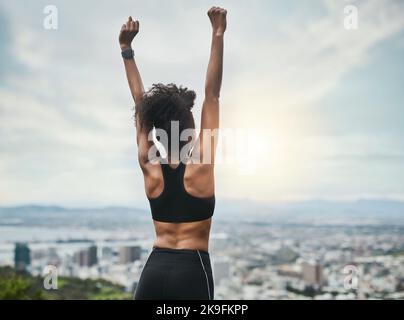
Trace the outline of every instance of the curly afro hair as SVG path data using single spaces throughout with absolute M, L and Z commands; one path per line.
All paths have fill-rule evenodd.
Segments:
M 178 121 L 180 134 L 185 129 L 195 129 L 195 124 L 192 112 L 196 95 L 194 91 L 182 86 L 178 86 L 172 83 L 166 85 L 161 83 L 153 84 L 153 85 L 144 95 L 140 104 L 136 109 L 139 115 L 139 119 L 142 126 L 150 129 L 154 128 L 159 129 L 163 129 L 168 134 L 169 142 L 169 149 L 171 145 L 171 121 Z M 179 141 L 180 146 L 181 148 L 187 141 Z

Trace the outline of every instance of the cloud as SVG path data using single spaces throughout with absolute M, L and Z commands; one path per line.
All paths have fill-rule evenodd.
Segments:
M 308 22 L 299 17 L 291 23 L 291 19 L 280 25 L 278 30 L 284 30 L 277 42 L 265 41 L 261 38 L 251 42 L 247 37 L 245 44 L 238 49 L 236 54 L 237 60 L 243 67 L 241 76 L 237 78 L 240 82 L 235 91 L 235 100 L 255 94 L 261 101 L 276 102 L 270 105 L 272 109 L 285 108 L 285 106 L 296 106 L 303 107 L 322 97 L 335 87 L 343 76 L 347 73 L 368 61 L 371 49 L 380 41 L 390 37 L 403 29 L 404 23 L 401 14 L 404 8 L 404 4 L 400 2 L 371 0 L 354 2 L 358 6 L 360 26 L 358 30 L 352 31 L 346 30 L 343 25 L 344 18 L 343 9 L 346 4 L 339 1 L 327 1 L 326 11 L 318 20 Z M 261 107 L 266 108 L 270 103 L 262 103 Z

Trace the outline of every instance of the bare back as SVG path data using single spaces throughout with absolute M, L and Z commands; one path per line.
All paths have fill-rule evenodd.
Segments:
M 156 235 L 155 246 L 181 249 L 184 248 L 196 249 L 208 251 L 209 237 L 212 218 L 201 221 L 178 223 L 170 223 L 153 220 Z M 212 196 L 214 193 L 214 170 L 213 165 L 199 164 L 188 164 L 185 171 L 184 178 L 184 187 L 187 192 L 193 196 L 203 198 Z M 160 164 L 150 164 L 147 169 L 148 173 L 144 175 L 145 190 L 148 197 L 158 197 L 162 192 L 164 188 L 164 180 Z M 173 164 L 169 166 L 175 167 Z

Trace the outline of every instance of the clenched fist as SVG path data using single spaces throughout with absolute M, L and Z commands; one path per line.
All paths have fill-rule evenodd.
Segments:
M 131 43 L 132 41 L 139 31 L 139 22 L 138 20 L 134 21 L 133 20 L 131 16 L 130 15 L 127 22 L 122 27 L 119 36 L 119 42 L 121 49 L 131 48 Z
M 211 22 L 214 34 L 217 35 L 223 35 L 226 29 L 226 16 L 227 12 L 225 9 L 218 7 L 212 7 L 207 13 Z

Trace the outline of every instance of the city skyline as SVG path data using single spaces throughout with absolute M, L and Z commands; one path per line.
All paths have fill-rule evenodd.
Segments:
M 403 226 L 394 225 L 288 224 L 264 223 L 258 220 L 242 223 L 232 220 L 215 224 L 210 251 L 215 282 L 215 300 L 230 299 L 327 299 L 403 299 L 404 285 Z M 78 230 L 76 234 L 72 234 L 76 220 L 72 215 L 69 222 L 50 228 L 48 218 L 44 216 L 31 222 L 27 221 L 21 226 L 1 226 L 3 232 L 9 229 L 15 230 L 0 241 L 0 276 L 13 265 L 18 269 L 27 271 L 33 276 L 44 276 L 51 267 L 62 280 L 77 283 L 80 279 L 88 281 L 108 280 L 113 285 L 120 285 L 122 295 L 125 291 L 128 299 L 138 284 L 140 273 L 148 259 L 154 235 L 145 228 L 145 223 L 126 223 L 124 229 L 118 232 L 107 222 L 98 227 L 92 226 Z M 40 289 L 44 295 L 71 296 L 61 287 L 56 290 Z M 109 296 L 104 295 L 103 299 L 123 299 L 111 292 Z M 31 227 L 30 233 L 22 232 L 23 227 Z M 15 234 L 24 235 L 24 239 L 16 239 Z M 52 236 L 49 232 L 58 229 Z M 86 299 L 93 299 L 90 294 Z M 92 289 L 85 288 L 90 293 Z

